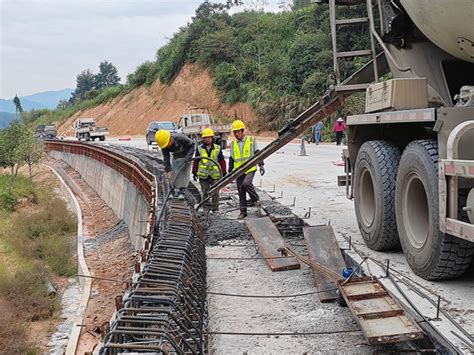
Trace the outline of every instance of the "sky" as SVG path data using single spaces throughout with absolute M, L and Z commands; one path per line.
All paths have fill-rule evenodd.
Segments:
M 113 63 L 117 67 L 123 83 L 128 74 L 134 71 L 137 66 L 147 60 L 153 60 L 157 49 L 164 45 L 179 28 L 190 22 L 195 10 L 203 0 L 0 0 L 0 98 L 9 99 L 15 95 L 24 96 L 39 92 L 69 88 L 75 88 L 75 78 L 81 71 L 89 68 L 96 74 L 100 62 L 106 60 Z M 277 0 L 268 0 L 267 11 L 278 10 Z M 248 0 L 249 5 L 259 0 Z

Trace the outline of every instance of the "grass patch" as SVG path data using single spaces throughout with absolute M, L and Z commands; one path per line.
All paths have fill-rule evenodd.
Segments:
M 49 318 L 53 313 L 57 306 L 57 300 L 53 297 L 48 297 L 47 286 L 47 272 L 41 264 L 36 261 L 31 262 L 23 262 L 15 266 L 13 270 L 0 262 L 0 295 L 4 297 L 15 309 L 20 310 L 19 314 L 19 318 L 26 318 L 23 320 L 37 320 Z
M 0 175 L 0 210 L 8 211 L 11 212 L 15 210 L 19 199 L 22 198 L 26 198 L 33 203 L 37 203 L 37 195 L 36 190 L 31 180 L 27 178 L 22 176 L 4 175 Z
M 76 227 L 75 220 L 71 215 L 63 201 L 56 198 L 51 199 L 40 203 L 40 208 L 32 212 L 27 218 L 21 213 L 13 216 L 11 226 L 8 231 L 9 234 L 7 243 L 23 258 L 40 260 L 54 273 L 61 276 L 70 276 L 74 274 L 76 269 L 76 263 L 75 258 L 71 257 L 74 253 L 75 242 L 72 238 L 68 237 L 74 233 Z
M 0 353 L 40 354 L 39 350 L 27 342 L 28 322 L 52 318 L 59 304 L 59 298 L 48 296 L 47 285 L 48 281 L 62 275 L 69 276 L 76 274 L 75 237 L 76 220 L 67 208 L 66 203 L 55 195 L 51 187 L 37 186 L 29 179 L 19 176 L 0 176 L 0 196 L 9 196 L 1 199 L 0 219 L 0 323 L 5 325 L 0 330 Z M 28 200 L 26 206 L 13 201 L 5 206 L 4 202 L 11 198 L 17 201 L 25 196 Z

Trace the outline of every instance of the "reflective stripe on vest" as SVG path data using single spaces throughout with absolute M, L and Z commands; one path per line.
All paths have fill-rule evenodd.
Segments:
M 251 158 L 254 154 L 254 142 L 255 138 L 250 136 L 245 137 L 245 142 L 243 146 L 243 151 L 242 153 L 236 140 L 233 141 L 232 156 L 234 160 L 234 169 L 238 168 Z M 249 168 L 245 173 L 246 174 L 257 170 L 256 166 Z
M 209 157 L 206 149 L 201 146 L 198 146 L 198 151 L 200 156 L 204 157 L 200 159 L 198 169 L 197 175 L 201 178 L 208 178 L 209 176 L 213 179 L 220 179 L 220 174 L 219 167 L 217 166 L 209 160 L 204 158 Z M 217 162 L 218 157 L 220 150 L 220 146 L 216 144 L 213 144 L 213 149 L 211 150 L 211 154 L 210 158 Z

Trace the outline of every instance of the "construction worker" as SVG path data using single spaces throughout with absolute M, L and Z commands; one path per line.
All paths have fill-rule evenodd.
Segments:
M 221 176 L 218 166 L 208 159 L 204 158 L 209 158 L 218 163 L 222 172 L 222 176 L 226 176 L 226 163 L 220 145 L 214 143 L 214 131 L 210 128 L 205 128 L 202 132 L 203 144 L 197 146 L 195 156 L 202 158 L 194 160 L 192 169 L 194 181 L 199 180 L 201 187 L 203 198 L 207 193 L 213 184 L 219 180 Z M 203 206 L 204 211 L 216 212 L 219 207 L 219 192 L 216 192 L 211 198 L 213 202 L 206 201 Z
M 194 151 L 194 142 L 184 135 L 185 134 L 175 133 L 171 134 L 170 131 L 162 129 L 156 132 L 155 137 L 156 142 L 162 150 L 166 173 L 171 173 L 170 177 L 173 190 L 172 197 L 179 199 L 185 199 L 185 191 L 189 184 L 191 168 L 191 163 Z M 170 152 L 173 153 L 173 159 L 170 163 Z
M 319 143 L 321 140 L 321 133 L 324 126 L 322 121 L 319 121 L 318 123 L 314 125 L 313 130 L 314 128 L 314 141 L 316 145 L 319 145 Z
M 341 144 L 346 126 L 343 118 L 341 117 L 339 117 L 336 121 L 333 130 L 336 134 L 336 140 L 337 146 L 341 145 Z
M 235 120 L 232 124 L 232 129 L 235 139 L 231 144 L 230 150 L 229 167 L 229 173 L 238 168 L 255 155 L 258 151 L 256 139 L 251 136 L 246 136 L 245 131 L 245 124 L 240 120 Z M 244 219 L 247 215 L 247 207 L 254 205 L 259 201 L 259 197 L 253 185 L 253 180 L 257 167 L 255 166 L 249 169 L 242 175 L 238 177 L 236 181 L 239 197 L 239 202 L 240 214 L 237 219 Z M 265 173 L 264 163 L 262 161 L 259 165 L 261 176 Z M 246 194 L 248 193 L 250 197 L 250 201 L 246 201 Z

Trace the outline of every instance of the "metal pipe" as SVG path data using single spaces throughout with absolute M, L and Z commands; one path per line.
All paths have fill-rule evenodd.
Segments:
M 376 51 L 374 38 L 373 33 L 376 33 L 374 21 L 373 9 L 372 8 L 372 0 L 367 0 L 367 9 L 369 20 L 370 31 L 371 35 L 368 37 L 370 37 L 370 41 L 372 54 L 373 63 L 374 77 L 375 82 L 378 82 L 379 75 L 378 74 L 378 68 L 376 60 Z

